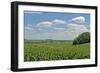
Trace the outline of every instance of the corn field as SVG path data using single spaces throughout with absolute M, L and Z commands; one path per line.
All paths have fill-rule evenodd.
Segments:
M 86 59 L 90 58 L 90 43 L 81 44 L 77 45 L 72 45 L 72 41 L 68 41 L 60 42 L 59 41 L 53 42 L 47 42 L 49 41 L 45 42 L 36 42 L 38 43 L 34 42 L 30 41 L 32 42 L 24 42 L 24 61 L 43 61 L 58 60 L 67 60 L 82 59 Z

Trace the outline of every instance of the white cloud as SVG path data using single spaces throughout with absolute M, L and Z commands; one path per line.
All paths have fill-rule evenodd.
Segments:
M 60 31 L 65 30 L 65 28 L 59 28 L 55 27 L 54 29 Z
M 52 23 L 48 21 L 44 21 L 39 23 L 38 22 L 37 27 L 45 28 L 48 28 L 52 26 Z
M 23 28 L 28 31 L 33 31 L 34 29 L 32 25 L 33 24 L 28 24 Z
M 40 12 L 32 11 L 26 11 L 23 13 L 32 14 L 42 14 L 44 12 Z
M 25 30 L 35 30 L 33 28 L 29 27 L 25 27 Z
M 52 21 L 52 23 L 57 24 L 66 24 L 66 21 L 58 19 L 56 19 Z
M 77 17 L 72 19 L 71 20 L 68 24 L 67 21 L 62 20 L 58 19 L 55 19 L 51 21 L 44 21 L 40 22 L 35 26 L 38 27 L 39 28 L 35 28 L 34 26 L 34 30 L 33 28 L 33 26 L 29 24 L 27 27 L 24 28 L 28 30 L 33 30 L 33 31 L 30 32 L 32 33 L 28 32 L 27 33 L 26 38 L 33 39 L 48 39 L 63 40 L 72 40 L 80 34 L 84 32 L 89 32 L 89 30 L 85 24 L 84 26 L 85 18 L 82 16 Z M 81 25 L 77 24 L 79 23 L 75 23 L 72 21 L 77 21 L 78 22 L 83 24 Z
M 72 24 L 68 24 L 67 27 L 70 31 L 75 31 L 80 32 L 84 32 L 88 31 L 88 30 L 85 25 Z
M 89 32 L 89 29 L 84 25 L 74 24 L 70 23 L 72 24 L 68 24 L 67 27 L 67 31 L 68 35 L 74 36 L 73 37 L 73 39 L 76 37 L 80 34 L 84 32 Z M 68 32 L 69 32 L 69 33 L 68 34 Z
M 45 21 L 38 23 L 36 27 L 45 28 L 55 27 L 53 26 L 57 27 L 55 26 L 66 24 L 66 22 L 62 20 L 58 19 L 54 19 L 56 20 L 49 21 Z
M 74 21 L 78 23 L 85 23 L 85 17 L 81 16 L 77 17 L 76 17 L 71 20 L 72 21 Z

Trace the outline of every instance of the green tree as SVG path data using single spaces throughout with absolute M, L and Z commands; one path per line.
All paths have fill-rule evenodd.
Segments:
M 85 32 L 81 34 L 73 40 L 73 45 L 81 44 L 85 43 L 89 43 L 90 41 L 90 32 Z

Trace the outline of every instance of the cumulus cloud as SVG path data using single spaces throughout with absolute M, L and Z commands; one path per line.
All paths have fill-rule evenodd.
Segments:
M 85 24 L 84 25 L 85 21 L 85 17 L 81 16 L 78 16 L 80 17 L 76 17 L 71 19 L 70 18 L 70 22 L 68 22 L 69 20 L 63 21 L 65 20 L 56 19 L 49 21 L 45 21 L 39 22 L 36 26 L 36 30 L 34 26 L 34 30 L 32 25 L 27 25 L 29 26 L 25 27 L 25 29 L 30 30 L 33 32 L 29 35 L 26 35 L 30 37 L 31 34 L 32 36 L 32 38 L 39 39 L 48 39 L 63 40 L 72 40 L 81 33 L 84 32 L 88 32 L 89 30 Z M 78 24 L 81 23 L 81 25 Z M 35 32 L 36 31 L 38 32 Z
M 55 19 L 51 21 L 43 21 L 37 24 L 37 27 L 45 28 L 49 28 L 55 26 L 66 24 L 66 21 L 58 19 Z
M 25 30 L 35 30 L 33 28 L 29 27 L 25 27 Z
M 74 21 L 85 22 L 85 18 L 82 16 L 78 16 L 80 17 L 73 18 L 72 21 Z
M 42 12 L 38 12 L 32 11 L 26 11 L 23 13 L 32 14 L 42 14 Z
M 68 24 L 67 27 L 67 31 L 71 33 L 70 34 L 74 35 L 72 36 L 77 36 L 83 32 L 89 32 L 89 28 L 88 30 L 87 27 L 85 25 L 73 24 Z
M 72 24 L 68 24 L 67 26 L 70 31 L 72 30 L 73 31 L 77 31 L 75 30 L 82 31 L 83 32 L 88 31 L 88 30 L 85 25 Z
M 57 19 L 56 19 L 52 21 L 52 23 L 57 24 L 66 24 L 67 22 L 63 20 Z
M 34 29 L 32 25 L 33 24 L 28 24 L 23 28 L 28 31 L 33 31 Z
M 55 27 L 54 29 L 60 31 L 67 30 L 64 28 L 59 28 Z
M 76 23 L 74 22 L 79 23 L 80 23 L 84 24 L 85 22 L 85 17 L 81 16 L 77 17 L 76 17 L 70 20 L 70 21 Z
M 44 28 L 48 28 L 52 26 L 52 23 L 49 21 L 44 21 L 39 23 L 38 22 L 37 27 Z

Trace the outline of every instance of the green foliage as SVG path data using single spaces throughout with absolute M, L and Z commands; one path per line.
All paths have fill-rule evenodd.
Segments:
M 89 43 L 90 41 L 90 33 L 89 32 L 85 32 L 81 34 L 76 38 L 74 39 L 73 44 L 74 45 L 78 44 Z
M 77 45 L 72 45 L 73 42 L 71 41 L 55 41 L 57 40 L 50 42 L 48 41 L 44 42 L 40 41 L 40 43 L 38 40 L 37 44 L 35 40 L 35 42 L 33 41 L 32 40 L 29 44 L 29 40 L 28 42 L 25 42 L 24 47 L 24 61 L 45 61 L 49 60 L 47 61 L 54 60 L 67 60 L 71 59 L 69 60 L 74 59 L 83 59 L 90 58 L 90 45 L 89 43 Z

